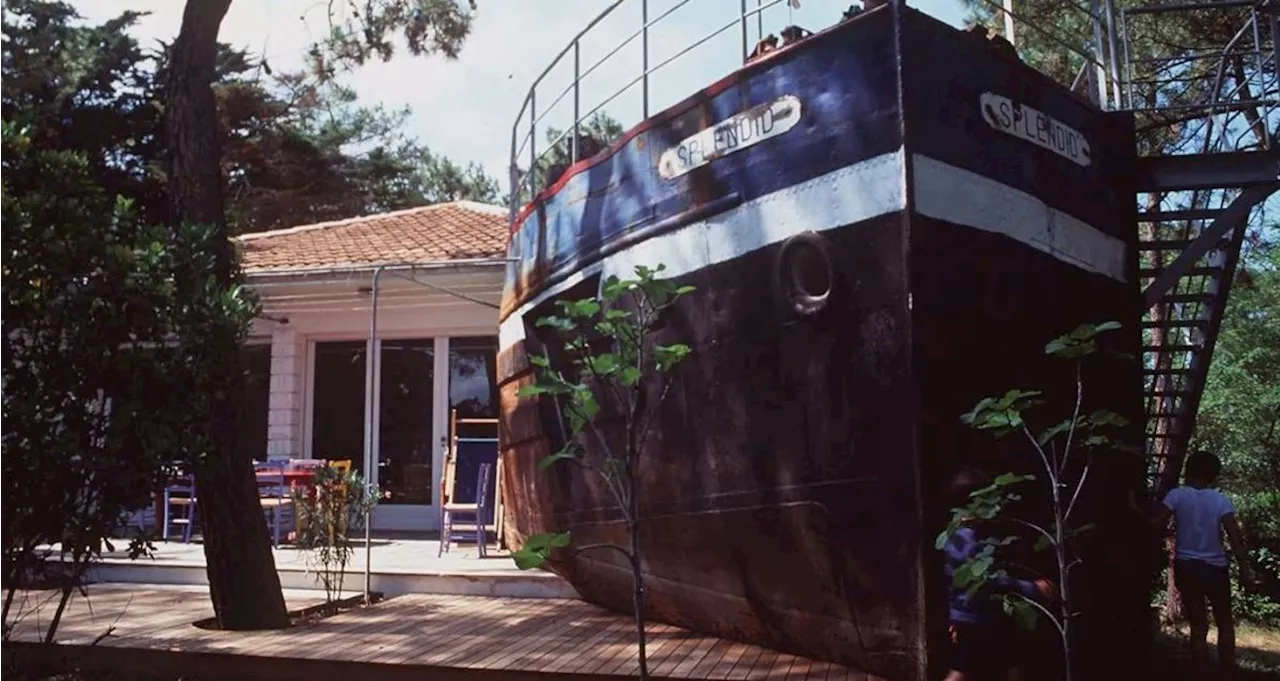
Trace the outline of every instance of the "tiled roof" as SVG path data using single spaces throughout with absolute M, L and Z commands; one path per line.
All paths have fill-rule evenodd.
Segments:
M 386 263 L 421 264 L 457 260 L 500 257 L 505 253 L 508 230 L 508 214 L 502 207 L 468 201 L 457 201 L 349 219 L 243 235 L 237 238 L 242 250 L 242 267 L 250 274 L 289 270 L 366 267 Z

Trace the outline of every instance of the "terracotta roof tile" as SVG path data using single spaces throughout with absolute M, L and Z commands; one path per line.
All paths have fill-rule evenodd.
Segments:
M 237 238 L 242 250 L 242 265 L 247 274 L 285 270 L 364 267 L 385 263 L 421 264 L 454 260 L 501 257 L 506 251 L 508 217 L 505 208 L 469 201 L 457 201 L 349 219 L 243 235 Z

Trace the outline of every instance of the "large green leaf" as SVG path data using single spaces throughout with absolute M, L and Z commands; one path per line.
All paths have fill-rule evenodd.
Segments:
M 654 348 L 656 363 L 659 370 L 664 372 L 668 371 L 687 357 L 690 353 L 691 349 L 688 345 L 680 344 L 671 344 L 673 345 L 659 346 Z
M 543 470 L 553 465 L 558 461 L 565 460 L 573 460 L 577 458 L 577 452 L 568 446 L 565 449 L 545 457 L 538 462 L 537 467 L 538 470 Z
M 1122 327 L 1118 322 L 1109 321 L 1098 324 L 1083 324 L 1068 333 L 1051 340 L 1045 347 L 1045 353 L 1052 356 L 1069 359 L 1079 358 L 1097 352 L 1096 336 L 1107 331 L 1115 330 Z

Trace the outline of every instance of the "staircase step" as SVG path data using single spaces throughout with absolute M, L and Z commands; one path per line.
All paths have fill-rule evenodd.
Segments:
M 1148 329 L 1171 328 L 1203 328 L 1208 324 L 1208 320 L 1196 319 L 1183 319 L 1179 320 L 1145 321 L 1141 322 L 1141 328 Z
M 1220 209 L 1185 209 L 1183 210 L 1157 211 L 1139 214 L 1140 220 L 1154 222 L 1198 220 L 1214 219 L 1224 211 Z
M 1188 352 L 1200 350 L 1203 347 L 1199 345 L 1177 344 L 1168 344 L 1164 345 L 1144 345 L 1142 349 L 1145 351 L 1182 352 Z
M 1183 274 L 1184 278 L 1188 276 L 1216 276 L 1222 272 L 1224 268 L 1218 267 L 1195 267 L 1190 269 Z M 1142 268 L 1139 272 L 1140 276 L 1144 278 L 1153 278 L 1157 277 L 1164 272 L 1164 268 Z
M 1177 251 L 1181 252 L 1191 245 L 1194 239 L 1160 239 L 1155 240 L 1139 242 L 1138 250 L 1143 251 Z M 1227 248 L 1229 244 L 1228 238 L 1224 237 L 1217 244 L 1213 250 L 1221 250 Z
M 1211 302 L 1215 299 L 1215 295 L 1210 293 L 1196 293 L 1194 294 L 1168 294 L 1160 299 L 1160 303 L 1194 303 L 1192 302 L 1207 303 Z
M 1191 370 L 1188 368 L 1167 368 L 1165 369 L 1144 369 L 1143 375 L 1147 377 L 1166 377 L 1179 376 L 1189 374 Z
M 1187 384 L 1176 381 L 1170 381 L 1159 387 L 1152 387 L 1152 381 L 1143 381 L 1143 390 L 1184 390 L 1187 388 Z

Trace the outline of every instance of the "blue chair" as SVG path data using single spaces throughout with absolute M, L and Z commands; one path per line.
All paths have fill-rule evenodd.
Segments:
M 286 521 L 293 523 L 294 517 L 293 498 L 285 477 L 285 471 L 289 463 L 280 459 L 254 464 L 254 469 L 257 480 L 260 504 L 267 517 L 273 540 L 273 547 L 280 544 L 282 529 Z
M 449 550 L 451 543 L 456 539 L 455 532 L 461 528 L 464 537 L 473 538 L 477 544 L 479 556 L 483 558 L 487 556 L 488 493 L 493 464 L 486 462 L 480 464 L 476 486 L 476 503 L 443 503 L 441 513 L 441 538 L 438 558 Z

